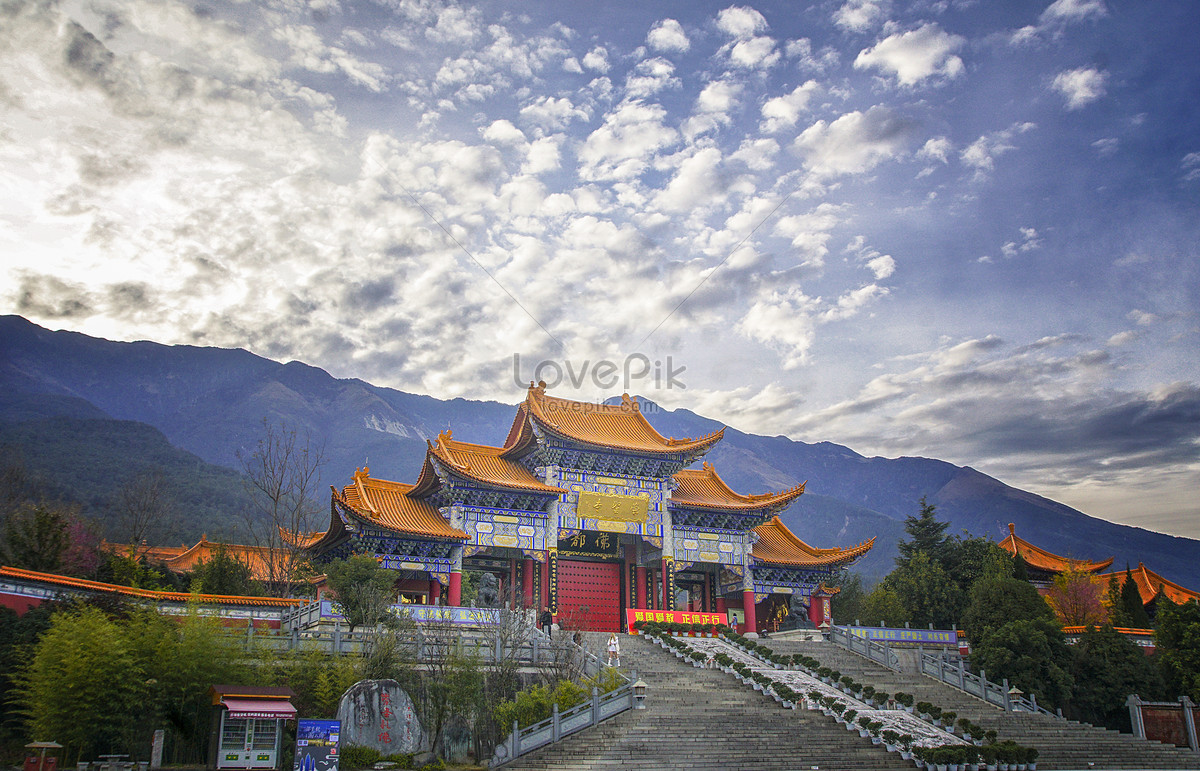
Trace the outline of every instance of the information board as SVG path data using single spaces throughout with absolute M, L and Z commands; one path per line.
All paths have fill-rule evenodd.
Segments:
M 293 771 L 338 771 L 338 746 L 340 735 L 340 720 L 299 719 L 297 723 L 297 735 Z

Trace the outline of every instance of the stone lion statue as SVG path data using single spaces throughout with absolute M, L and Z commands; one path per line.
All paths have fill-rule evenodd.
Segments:
M 499 587 L 499 582 L 495 575 L 488 573 L 483 573 L 481 577 L 479 586 L 477 592 L 477 606 L 484 608 L 494 608 L 500 606 Z

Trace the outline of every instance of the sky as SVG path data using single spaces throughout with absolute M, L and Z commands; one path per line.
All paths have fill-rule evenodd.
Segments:
M 627 391 L 670 408 L 686 408 L 749 432 L 844 444 L 865 455 L 936 457 L 981 471 L 1102 518 L 1200 538 L 1200 99 L 1200 3 L 1109 0 L 759 3 L 639 2 L 442 2 L 438 0 L 0 1 L 0 312 L 109 339 L 234 347 L 411 392 L 517 403 L 530 380 L 545 379 L 554 395 L 591 401 Z

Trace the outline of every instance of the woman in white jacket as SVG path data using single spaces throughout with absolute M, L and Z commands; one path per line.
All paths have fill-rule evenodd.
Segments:
M 616 666 L 620 667 L 620 649 L 618 637 L 616 633 L 611 633 L 607 645 L 607 652 L 608 656 L 607 663 L 608 666 L 613 666 L 614 658 L 616 662 Z

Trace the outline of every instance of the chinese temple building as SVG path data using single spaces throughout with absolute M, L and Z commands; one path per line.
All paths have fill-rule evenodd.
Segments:
M 1097 578 L 1107 585 L 1109 581 L 1115 579 L 1119 587 L 1123 587 L 1128 577 L 1132 578 L 1136 585 L 1143 604 L 1149 616 L 1154 620 L 1159 601 L 1164 597 L 1175 605 L 1193 601 L 1200 601 L 1200 593 L 1185 588 L 1165 578 L 1146 567 L 1142 562 L 1137 567 L 1128 571 L 1122 570 L 1098 575 Z
M 1058 574 L 1071 570 L 1098 575 L 1112 564 L 1114 558 L 1098 561 L 1063 557 L 1043 549 L 1015 535 L 1015 524 L 1009 523 L 1009 535 L 998 544 L 1015 558 L 1019 556 L 1026 564 L 1029 580 L 1041 590 L 1048 589 Z
M 1126 580 L 1131 577 L 1137 587 L 1144 606 L 1151 618 L 1155 617 L 1156 606 L 1161 598 L 1165 598 L 1176 604 L 1200 600 L 1200 593 L 1185 588 L 1152 571 L 1141 562 L 1136 569 L 1101 572 L 1112 566 L 1114 559 L 1095 561 L 1061 557 L 1038 547 L 1016 536 L 1014 525 L 1009 523 L 1009 536 L 998 544 L 1015 557 L 1019 554 L 1026 563 L 1030 580 L 1044 595 L 1056 576 L 1068 570 L 1073 570 L 1092 574 L 1097 583 L 1106 588 L 1114 578 L 1119 588 L 1123 587 Z
M 418 479 L 411 484 L 374 479 L 366 467 L 355 472 L 349 484 L 332 490 L 330 528 L 311 545 L 316 561 L 370 552 L 387 568 L 402 571 L 401 597 L 414 602 L 460 604 L 463 570 L 488 572 L 499 578 L 503 596 L 526 607 L 549 608 L 558 623 L 573 629 L 618 630 L 628 609 L 686 610 L 721 613 L 739 607 L 747 630 L 758 630 L 765 611 L 798 595 L 815 624 L 828 623 L 828 596 L 822 583 L 869 551 L 874 539 L 850 548 L 813 548 L 792 534 L 777 516 L 804 492 L 804 484 L 776 493 L 744 495 L 730 489 L 710 464 L 693 467 L 722 438 L 723 430 L 698 438 L 667 438 L 656 432 L 627 394 L 620 404 L 600 405 L 554 398 L 541 383 L 530 387 L 502 447 L 459 442 L 448 430 L 429 443 Z

